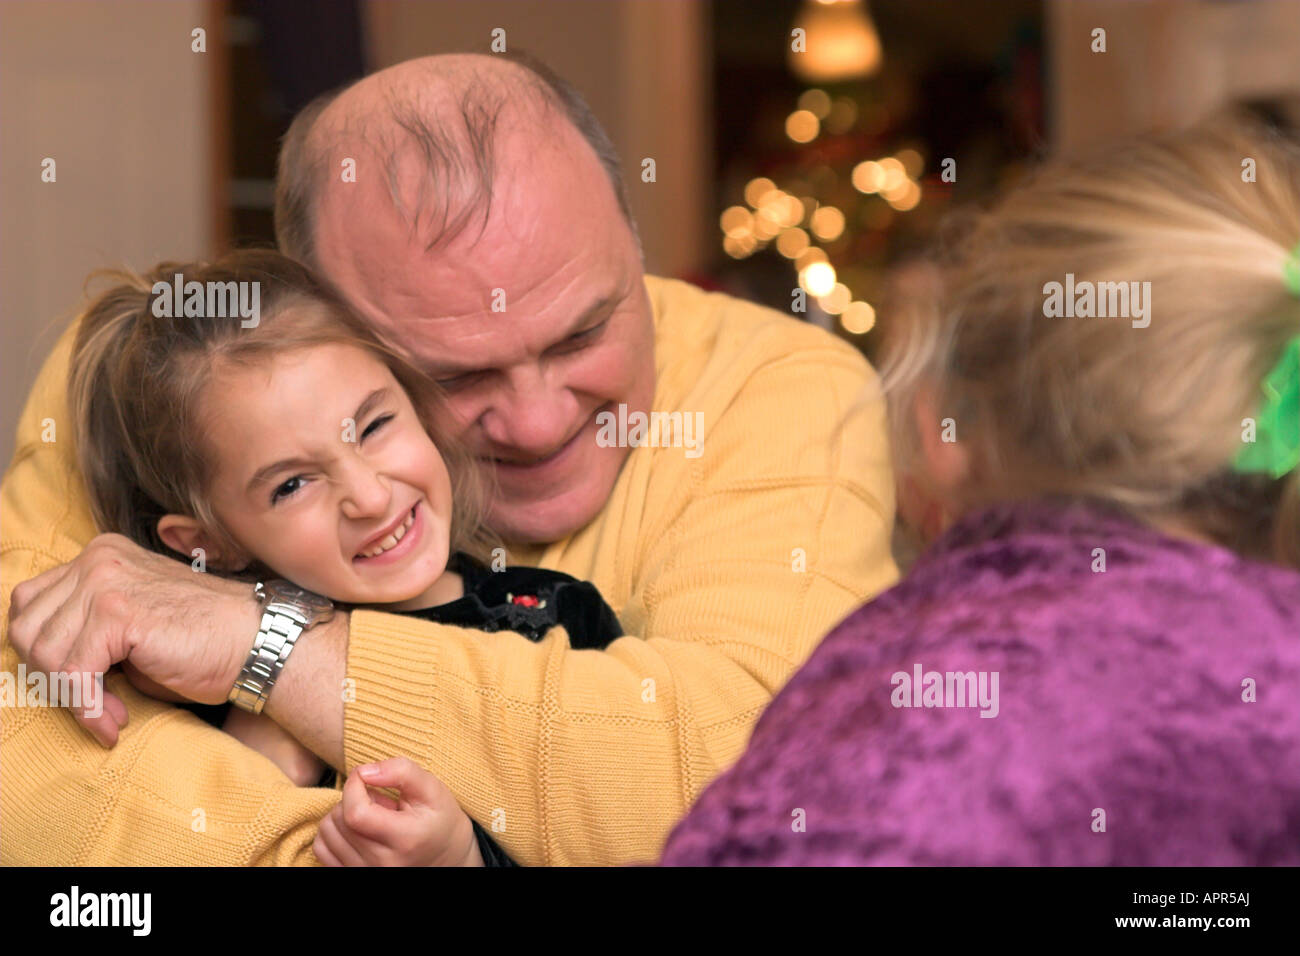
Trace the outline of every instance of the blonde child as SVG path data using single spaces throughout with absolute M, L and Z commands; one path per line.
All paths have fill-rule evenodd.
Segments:
M 515 566 L 491 572 L 482 562 L 489 543 L 480 519 L 481 490 L 470 458 L 436 427 L 440 391 L 356 317 L 334 290 L 296 262 L 271 251 L 248 250 L 208 263 L 163 263 L 145 276 L 115 273 L 121 283 L 100 295 L 82 315 L 73 354 L 68 403 L 77 425 L 77 452 L 98 527 L 208 571 L 264 583 L 279 578 L 347 607 L 364 606 L 487 631 L 512 630 L 538 641 L 553 626 L 564 625 L 573 647 L 602 648 L 621 633 L 616 617 L 591 585 L 556 572 Z M 328 864 L 510 864 L 483 828 L 469 820 L 440 781 L 402 757 L 361 768 L 344 784 L 342 801 L 322 824 L 314 851 Z M 319 760 L 269 719 L 232 708 L 193 708 L 278 764 L 299 786 L 316 784 L 325 769 Z M 370 787 L 396 788 L 400 802 Z M 235 315 L 233 301 L 256 307 Z
M 834 629 L 760 719 L 741 761 L 708 789 L 665 845 L 666 864 L 1251 865 L 1300 863 L 1300 391 L 1300 158 L 1295 147 L 1249 122 L 1224 117 L 1197 130 L 1116 149 L 1099 159 L 1055 163 L 961 228 L 948 245 L 935 302 L 914 302 L 910 321 L 891 331 L 888 374 L 902 510 L 930 544 L 905 579 Z

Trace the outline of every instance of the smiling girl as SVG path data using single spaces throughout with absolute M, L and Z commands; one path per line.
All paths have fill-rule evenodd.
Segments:
M 97 526 L 207 571 L 258 582 L 277 577 L 349 607 L 361 606 L 490 631 L 508 629 L 538 641 L 552 626 L 564 626 L 574 648 L 602 648 L 621 633 L 617 620 L 593 586 L 557 572 L 484 565 L 491 543 L 481 521 L 482 485 L 469 454 L 439 431 L 433 413 L 444 399 L 439 389 L 359 320 L 335 291 L 298 263 L 272 251 L 244 250 L 212 263 L 162 263 L 149 274 L 111 273 L 120 283 L 97 297 L 81 318 L 68 388 L 78 454 Z M 385 761 L 371 783 L 402 788 L 402 804 L 350 782 L 342 805 L 369 800 L 375 830 L 365 836 L 349 832 L 339 807 L 323 822 L 316 849 L 323 862 L 509 862 L 481 828 L 469 821 L 440 782 L 407 761 Z M 251 327 L 220 314 L 157 316 L 154 283 L 168 283 L 178 273 L 188 282 L 256 284 L 261 319 Z M 324 765 L 268 718 L 229 709 L 222 727 L 274 761 L 300 786 L 318 782 Z M 396 845 L 418 846 L 414 853 L 398 854 Z

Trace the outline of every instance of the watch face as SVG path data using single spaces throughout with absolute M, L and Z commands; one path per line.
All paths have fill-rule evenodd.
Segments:
M 333 610 L 333 603 L 327 598 L 299 587 L 287 581 L 279 579 L 266 582 L 264 588 L 268 597 L 268 602 L 277 600 L 299 605 L 318 614 Z

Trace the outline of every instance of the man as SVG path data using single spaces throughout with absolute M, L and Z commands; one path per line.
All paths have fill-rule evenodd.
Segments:
M 755 306 L 644 274 L 613 150 L 577 94 L 547 72 L 499 57 L 454 55 L 400 63 L 304 110 L 285 139 L 277 190 L 277 229 L 283 248 L 331 277 L 366 320 L 440 382 L 449 396 L 445 421 L 496 479 L 487 517 L 509 545 L 509 562 L 553 568 L 593 581 L 619 615 L 626 635 L 603 651 L 572 651 L 561 628 L 539 643 L 369 611 L 339 614 L 303 633 L 265 703 L 265 712 L 334 767 L 345 770 L 402 753 L 434 773 L 515 859 L 527 865 L 619 863 L 653 858 L 668 831 L 706 784 L 740 754 L 756 716 L 832 625 L 897 576 L 888 549 L 894 496 L 880 402 L 850 414 L 873 377 L 861 355 L 822 331 Z M 66 712 L 30 709 L 5 729 L 4 863 L 256 862 L 310 862 L 315 825 L 338 797 L 330 791 L 298 789 L 233 740 L 110 676 L 104 715 L 80 718 L 110 749 L 96 747 Z M 5 601 L 14 588 L 4 665 L 54 670 L 99 672 L 122 660 L 146 678 L 199 703 L 222 703 L 239 677 L 261 617 L 248 587 L 142 551 L 117 536 L 94 536 L 68 447 L 39 442 L 40 420 L 61 415 L 69 340 L 66 335 L 43 370 L 21 421 L 17 457 L 3 485 Z M 674 426 L 637 437 L 636 415 L 675 413 Z M 90 818 L 95 832 L 71 831 L 66 820 Z M 195 808 L 203 810 L 204 836 L 191 831 Z

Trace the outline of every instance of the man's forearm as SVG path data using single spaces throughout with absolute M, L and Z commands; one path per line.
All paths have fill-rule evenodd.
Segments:
M 350 614 L 337 612 L 332 620 L 306 631 L 296 644 L 266 703 L 264 713 L 295 737 L 305 746 L 336 769 L 343 771 L 344 678 L 346 671 Z

